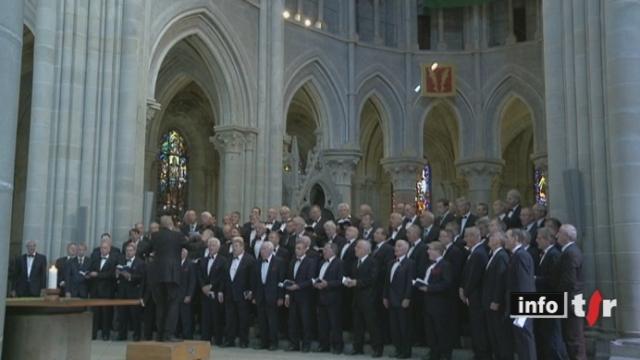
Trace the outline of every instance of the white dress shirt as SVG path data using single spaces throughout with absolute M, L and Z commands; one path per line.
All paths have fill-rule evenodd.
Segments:
M 321 267 L 318 278 L 322 280 L 324 279 L 324 276 L 327 270 L 331 263 L 335 258 L 335 256 L 334 256 L 329 259 L 329 260 L 324 262 Z
M 462 217 L 461 221 L 460 230 L 461 228 L 460 233 L 464 232 L 464 230 L 466 227 L 467 222 L 469 217 L 471 213 L 469 212 L 468 212 Z
M 209 275 L 213 264 L 214 264 L 216 257 L 217 254 L 215 254 L 211 256 L 213 257 L 209 257 L 208 259 L 207 266 L 207 275 Z
M 486 265 L 485 270 L 488 269 L 491 263 L 495 257 L 497 253 L 499 253 L 504 248 L 500 247 L 493 251 L 492 255 Z
M 417 217 L 417 215 L 414 215 L 405 225 L 405 229 L 407 229 L 414 224 L 415 221 Z
M 441 256 L 436 259 L 436 261 L 431 265 L 430 265 L 426 272 L 424 279 L 425 284 L 429 284 L 429 278 L 433 268 L 444 258 Z
M 356 267 L 359 268 L 364 262 L 368 256 L 369 255 L 365 255 L 365 256 L 359 259 L 358 259 Z
M 268 259 L 264 260 L 262 260 L 261 269 L 261 278 L 262 284 L 266 284 L 269 266 L 270 263 L 272 259 L 273 255 L 270 255 Z
M 341 250 L 340 259 L 344 259 L 344 257 L 348 249 L 353 243 L 355 240 L 356 239 L 351 239 L 353 240 L 350 240 L 345 244 Z
M 260 249 L 266 238 L 266 235 L 262 235 L 260 239 L 256 240 L 254 246 L 254 250 L 255 258 L 258 259 L 259 259 L 260 251 Z
M 307 255 L 303 255 L 303 256 L 297 259 L 294 265 L 294 272 L 293 274 L 294 280 L 296 276 L 302 261 L 303 261 L 306 256 Z
M 240 263 L 244 254 L 245 253 L 243 253 L 233 259 L 229 271 L 231 281 L 234 281 L 235 276 Z
M 407 256 L 408 257 L 410 258 L 412 254 L 415 249 L 415 248 L 421 241 L 421 239 L 417 239 L 412 245 L 408 251 Z
M 30 278 L 30 276 L 33 264 L 35 257 L 35 252 L 33 256 L 31 256 L 27 255 L 27 278 Z
M 555 245 L 551 244 L 545 248 L 543 252 L 543 254 L 540 259 L 539 264 L 543 264 L 542 263 L 548 252 L 548 251 Z
M 563 252 L 570 246 L 576 242 L 571 241 L 573 242 L 570 242 L 565 245 L 561 248 L 562 253 Z
M 399 226 L 395 229 L 394 230 L 392 233 L 391 238 L 395 240 L 397 235 L 398 235 L 399 232 L 402 227 L 402 225 Z
M 107 256 L 101 256 L 101 258 L 99 270 L 101 271 L 103 268 L 105 264 L 109 257 L 109 255 L 105 255 Z

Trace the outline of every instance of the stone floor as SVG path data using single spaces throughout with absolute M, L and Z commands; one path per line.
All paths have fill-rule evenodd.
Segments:
M 320 360 L 339 359 L 369 359 L 371 353 L 370 349 L 365 348 L 366 355 L 356 356 L 337 355 L 313 353 L 289 352 L 283 350 L 273 351 L 248 349 L 230 348 L 220 348 L 214 347 L 212 351 L 210 359 L 220 359 L 249 360 L 253 359 L 260 360 L 293 359 L 316 359 Z M 91 360 L 125 360 L 126 354 L 126 342 L 107 341 L 92 341 L 92 356 Z M 457 360 L 462 360 L 471 359 L 472 355 L 469 351 L 461 350 L 455 350 L 453 358 Z M 423 348 L 415 348 L 413 356 L 414 359 L 420 359 L 428 352 Z M 393 352 L 393 346 L 386 346 L 384 354 L 388 360 Z M 281 348 L 283 348 L 285 342 L 281 342 Z M 349 345 L 346 350 L 350 350 Z

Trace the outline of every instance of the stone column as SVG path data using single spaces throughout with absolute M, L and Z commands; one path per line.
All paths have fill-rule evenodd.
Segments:
M 357 165 L 361 157 L 361 153 L 357 150 L 325 150 L 322 154 L 323 168 L 327 169 L 339 192 L 343 198 L 333 204 L 336 205 L 341 202 L 352 203 L 352 179 Z
M 413 157 L 391 157 L 389 158 L 384 158 L 381 163 L 385 171 L 390 175 L 393 187 L 393 195 L 396 202 L 412 203 L 415 202 L 417 178 L 425 163 L 425 161 L 421 159 Z
M 215 135 L 209 139 L 215 146 L 219 153 L 220 157 L 221 171 L 219 189 L 220 197 L 218 203 L 219 212 L 218 210 L 219 217 L 231 211 L 240 211 L 242 205 L 243 189 L 244 153 L 245 136 L 240 130 L 233 128 L 224 128 L 220 129 L 216 128 Z
M 3 15 L 0 15 L 0 48 L 4 49 L 0 53 L 0 108 L 2 115 L 3 129 L 0 133 L 0 141 L 3 145 L 3 150 L 0 155 L 0 167 L 2 171 L 0 175 L 0 212 L 4 215 L 0 217 L 0 225 L 2 241 L 0 248 L 0 290 L 0 341 L 0 349 L 3 344 L 3 334 L 5 314 L 5 296 L 7 289 L 10 238 L 11 232 L 11 217 L 14 181 L 15 151 L 19 102 L 23 30 L 23 1 L 15 0 L 10 0 L 3 4 Z
M 445 50 L 447 49 L 447 45 L 444 36 L 444 11 L 441 7 L 437 11 L 437 19 L 438 33 L 438 37 L 437 50 Z
M 513 0 L 507 0 L 507 36 L 505 40 L 505 44 L 508 45 L 515 44 L 517 39 L 516 39 L 514 31 L 514 27 L 513 6 Z
M 640 92 L 640 47 L 630 45 L 640 43 L 640 0 L 606 0 L 604 4 L 604 23 L 606 76 L 605 81 L 607 108 L 607 143 L 609 159 L 611 217 L 613 233 L 612 261 L 615 263 L 613 280 L 616 285 L 617 308 L 615 312 L 617 321 L 616 330 L 624 335 L 640 337 L 640 243 L 637 238 L 637 230 L 640 225 L 640 189 L 637 182 L 640 176 L 640 105 L 636 97 Z
M 458 174 L 466 179 L 468 184 L 468 199 L 475 204 L 482 202 L 491 205 L 492 190 L 495 177 L 501 173 L 504 163 L 502 160 L 477 160 L 471 159 L 457 162 L 456 166 L 458 171 Z
M 380 31 L 381 31 L 381 27 L 380 4 L 380 0 L 373 0 L 373 11 L 374 33 L 374 43 L 380 45 L 384 43 L 384 39 Z

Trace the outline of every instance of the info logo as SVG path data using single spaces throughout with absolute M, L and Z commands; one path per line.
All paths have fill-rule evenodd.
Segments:
M 512 293 L 510 300 L 512 318 L 567 318 L 569 313 L 568 297 L 568 293 L 558 292 L 536 293 L 526 292 L 528 293 Z M 576 294 L 571 300 L 573 314 L 577 317 L 582 317 L 586 319 L 589 326 L 594 326 L 597 321 L 602 317 L 611 317 L 613 308 L 617 306 L 617 299 L 603 299 L 601 292 L 597 290 L 590 296 L 588 307 L 585 314 L 585 306 L 586 302 L 582 294 Z

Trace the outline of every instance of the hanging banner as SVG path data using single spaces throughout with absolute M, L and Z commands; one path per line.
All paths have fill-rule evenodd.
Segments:
M 456 89 L 455 78 L 455 67 L 450 64 L 444 64 L 438 63 L 437 66 L 430 64 L 422 64 L 422 75 L 421 84 L 422 96 L 429 97 L 448 97 L 455 96 Z

